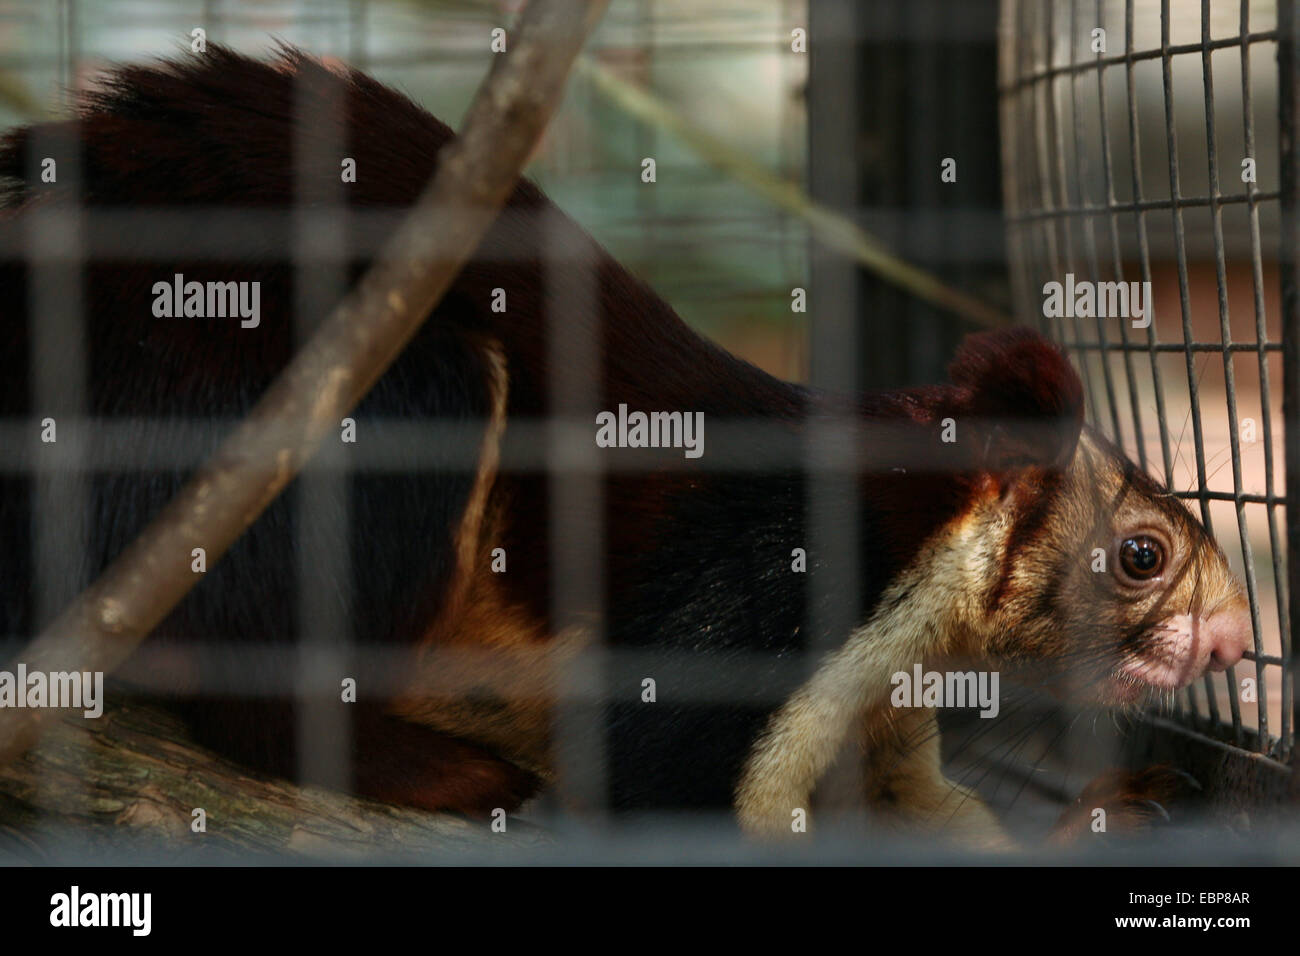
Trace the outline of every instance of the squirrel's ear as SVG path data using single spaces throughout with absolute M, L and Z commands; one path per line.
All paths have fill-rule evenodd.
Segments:
M 996 472 L 1027 466 L 1062 467 L 1073 457 L 1083 423 L 1084 405 L 1081 381 L 1062 351 L 1038 332 L 1018 328 L 972 334 L 964 340 L 948 370 L 958 393 L 959 412 L 973 423 L 979 441 L 973 450 L 978 467 Z

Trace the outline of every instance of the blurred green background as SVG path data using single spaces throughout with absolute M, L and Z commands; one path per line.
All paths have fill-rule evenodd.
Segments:
M 590 230 L 619 259 L 653 285 L 692 325 L 775 374 L 800 380 L 807 375 L 806 315 L 790 311 L 790 290 L 807 282 L 808 230 L 665 134 L 636 121 L 600 95 L 583 75 L 574 74 L 566 101 L 528 171 L 560 206 Z M 521 3 L 462 0 L 123 0 L 6 0 L 0 4 L 0 120 L 5 126 L 66 109 L 68 88 L 85 88 L 109 64 L 171 55 L 187 47 L 191 29 L 203 26 L 209 39 L 252 54 L 269 53 L 278 39 L 355 65 L 403 91 L 455 128 L 491 61 L 490 30 L 512 24 Z M 625 80 L 650 90 L 675 111 L 785 180 L 804 182 L 807 144 L 803 91 L 808 58 L 790 53 L 790 29 L 805 25 L 806 3 L 741 0 L 614 0 L 589 49 L 593 58 Z M 641 158 L 656 158 L 657 183 L 640 182 Z

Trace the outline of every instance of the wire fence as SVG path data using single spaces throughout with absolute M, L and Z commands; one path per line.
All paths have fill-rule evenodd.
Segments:
M 1294 82 L 1291 63 L 1279 59 L 1278 11 L 1272 4 L 1243 2 L 1174 3 L 1149 0 L 1008 0 L 1003 7 L 1001 78 L 1005 190 L 1016 313 L 1072 348 L 1084 378 L 1091 421 L 1195 508 L 1246 582 L 1255 644 L 1251 661 L 1186 689 L 1176 705 L 1179 722 L 1250 752 L 1279 756 L 1290 752 L 1296 739 L 1291 627 L 1287 601 L 1283 438 L 1294 423 L 1282 415 L 1280 383 L 1295 378 L 1295 366 L 1282 364 L 1283 300 L 1280 287 L 1281 241 L 1293 203 L 1282 173 L 1295 119 L 1279 95 Z M 1141 283 L 1150 296 L 1142 321 L 1100 314 L 1065 317 L 1045 305 L 1047 284 L 1072 282 Z M 1258 686 L 1257 703 L 1241 690 L 1248 678 Z

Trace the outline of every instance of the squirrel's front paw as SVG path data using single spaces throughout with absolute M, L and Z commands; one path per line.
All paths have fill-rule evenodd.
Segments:
M 1062 813 L 1049 835 L 1048 842 L 1057 846 L 1074 845 L 1084 838 L 1095 834 L 1124 835 L 1140 834 L 1170 823 L 1176 805 L 1202 787 L 1188 774 L 1169 765 L 1158 765 L 1139 771 L 1117 769 L 1105 772 L 1090 782 L 1073 804 Z

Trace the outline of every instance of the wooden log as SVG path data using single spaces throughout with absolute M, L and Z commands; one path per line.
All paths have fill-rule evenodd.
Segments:
M 545 831 L 511 818 L 504 833 L 493 832 L 489 822 L 392 806 L 316 787 L 305 787 L 254 773 L 198 747 L 188 739 L 183 721 L 154 703 L 111 697 L 102 717 L 93 721 L 71 715 L 52 722 L 41 742 L 17 760 L 0 767 L 0 864 L 68 861 L 67 856 L 121 860 L 124 854 L 199 856 L 229 862 L 278 857 L 308 861 L 459 857 L 477 858 L 549 845 Z M 195 809 L 204 810 L 205 832 L 194 832 Z

